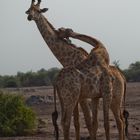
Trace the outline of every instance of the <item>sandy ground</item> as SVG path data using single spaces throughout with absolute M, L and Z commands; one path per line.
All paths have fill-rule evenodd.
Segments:
M 0 137 L 0 140 L 55 140 L 54 133 L 53 135 L 54 130 L 51 119 L 51 115 L 54 109 L 53 98 L 53 89 L 50 87 L 38 87 L 34 88 L 28 88 L 18 89 L 21 90 L 23 95 L 28 99 L 30 97 L 34 95 L 37 96 L 37 95 L 47 97 L 47 101 L 44 103 L 33 104 L 32 107 L 35 111 L 36 112 L 39 119 L 43 121 L 42 126 L 41 123 L 39 127 L 37 133 L 30 136 L 16 137 L 12 137 L 6 138 Z M 126 108 L 129 112 L 130 113 L 129 122 L 129 138 L 125 139 L 132 140 L 140 140 L 140 83 L 129 83 L 127 84 L 126 103 Z M 99 112 L 99 127 L 97 136 L 97 140 L 105 140 L 105 136 L 103 124 L 103 117 L 102 108 L 100 105 Z M 110 113 L 110 120 L 111 136 L 111 140 L 118 140 L 118 132 L 117 130 L 115 121 L 113 116 L 111 112 Z M 82 138 L 84 137 L 88 137 L 88 132 L 85 125 L 84 118 L 82 112 L 80 112 L 80 116 L 81 132 L 80 134 Z M 60 134 L 60 140 L 63 140 L 62 130 L 61 128 L 60 121 L 61 115 L 60 110 L 59 101 L 56 102 L 58 102 L 57 104 L 59 112 L 59 117 L 58 121 Z M 72 121 L 70 132 L 71 140 L 75 140 L 75 135 L 74 130 L 73 123 Z

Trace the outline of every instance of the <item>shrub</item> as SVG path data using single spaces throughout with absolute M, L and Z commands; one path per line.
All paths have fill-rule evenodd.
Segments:
M 8 92 L 0 91 L 0 136 L 9 136 L 24 135 L 28 133 L 32 132 L 33 128 L 35 128 L 36 122 L 36 117 L 34 112 L 28 107 L 25 104 L 23 97 L 16 94 L 9 94 Z

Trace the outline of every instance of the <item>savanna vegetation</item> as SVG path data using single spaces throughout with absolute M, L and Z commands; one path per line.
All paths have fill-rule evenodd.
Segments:
M 24 101 L 23 97 L 17 94 L 9 94 L 9 92 L 4 91 L 0 90 L 0 136 L 11 136 L 24 135 L 32 133 L 36 126 L 36 114 L 33 112 L 31 108 L 27 107 L 27 106 Z
M 123 70 L 123 72 L 127 80 L 127 81 L 132 82 L 140 82 L 140 61 L 137 61 L 137 62 L 130 64 L 128 69 Z
M 59 68 L 52 68 L 48 70 L 42 69 L 36 72 L 34 72 L 30 71 L 25 73 L 21 72 L 18 72 L 17 75 L 13 76 L 9 76 L 5 75 L 6 76 L 0 76 L 0 86 L 1 88 L 12 87 L 21 87 L 42 86 L 47 86 L 52 85 L 57 75 L 60 70 Z M 137 61 L 137 62 L 130 64 L 128 68 L 124 70 L 121 70 L 124 74 L 128 82 L 140 82 L 140 61 Z M 119 65 L 119 61 L 114 61 L 114 65 L 115 65 L 120 69 Z
M 61 69 L 56 68 L 52 68 L 48 70 L 42 69 L 36 72 L 34 72 L 30 71 L 25 73 L 21 72 L 18 72 L 17 75 L 13 76 L 6 75 L 4 76 L 0 76 L 0 86 L 1 88 L 16 87 L 14 88 L 19 87 L 25 87 L 42 86 L 48 86 L 53 84 L 54 80 L 55 79 L 57 75 L 60 70 Z

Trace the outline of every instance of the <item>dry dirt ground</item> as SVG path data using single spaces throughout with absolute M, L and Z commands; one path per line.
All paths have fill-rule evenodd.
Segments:
M 34 88 L 12 89 L 9 90 L 20 90 L 22 95 L 24 95 L 26 99 L 33 99 L 29 101 L 30 106 L 34 109 L 37 114 L 40 124 L 38 125 L 38 129 L 37 133 L 32 135 L 33 136 L 14 137 L 6 138 L 0 137 L 0 140 L 55 140 L 54 135 L 54 130 L 51 119 L 51 114 L 54 110 L 53 97 L 53 89 L 50 87 L 38 87 Z M 126 103 L 126 108 L 129 112 L 130 113 L 129 120 L 129 138 L 125 139 L 132 140 L 140 140 L 140 83 L 129 83 L 127 84 Z M 102 107 L 100 104 L 99 113 L 99 127 L 97 136 L 97 140 L 105 140 L 105 136 L 103 124 Z M 118 140 L 118 134 L 115 121 L 111 112 L 110 113 L 110 120 L 111 136 L 111 140 Z M 81 132 L 80 134 L 83 139 L 85 136 L 85 140 L 88 135 L 88 132 L 85 125 L 84 118 L 82 112 L 80 112 L 80 116 Z M 60 140 L 63 140 L 62 131 L 60 123 L 61 114 L 60 111 L 59 101 L 57 101 L 57 104 L 59 112 L 59 117 L 58 121 L 60 134 Z M 70 132 L 71 140 L 75 140 L 75 135 L 74 131 L 73 122 L 71 124 L 71 128 Z M 37 100 L 33 98 L 38 97 Z

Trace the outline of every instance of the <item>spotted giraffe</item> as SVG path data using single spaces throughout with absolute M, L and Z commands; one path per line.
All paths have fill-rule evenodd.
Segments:
M 42 9 L 40 9 L 40 0 L 38 0 L 38 2 L 36 5 L 34 0 L 32 0 L 31 6 L 26 12 L 28 15 L 28 20 L 34 20 L 41 34 L 48 46 L 59 61 L 64 67 L 69 66 L 74 66 L 78 64 L 84 60 L 87 56 L 88 54 L 83 50 L 78 48 L 74 45 L 68 42 L 67 40 L 60 37 L 59 36 L 58 32 L 48 20 L 41 14 L 47 11 L 47 9 L 46 8 Z M 88 110 L 87 102 L 83 100 L 84 101 L 80 101 L 80 104 L 82 108 L 84 113 L 85 119 L 88 118 L 89 121 L 90 119 L 90 115 L 87 110 Z M 91 124 L 90 122 L 89 125 L 87 120 L 86 122 L 87 126 L 90 133 L 90 135 L 92 135 Z M 78 112 L 76 108 L 73 115 L 76 116 L 77 113 L 75 112 Z M 77 117 L 74 117 L 75 118 L 77 119 Z
M 98 46 L 97 48 L 93 49 L 89 55 L 86 60 L 85 60 L 80 64 L 75 67 L 68 67 L 63 69 L 60 73 L 57 78 L 56 85 L 58 95 L 61 105 L 62 112 L 62 116 L 61 120 L 64 136 L 64 140 L 69 140 L 69 131 L 72 114 L 73 111 L 78 102 L 79 101 L 86 98 L 90 98 L 92 101 L 92 110 L 93 116 L 92 114 L 93 119 L 93 123 L 94 123 L 96 114 L 95 109 L 98 104 L 100 97 L 101 99 L 102 96 L 103 100 L 104 124 L 106 133 L 106 139 L 108 140 L 110 139 L 109 134 L 109 109 L 112 99 L 112 86 L 113 80 L 112 75 L 108 68 L 108 66 L 105 61 L 105 59 L 100 60 L 100 51 L 101 49 L 103 53 L 107 53 L 105 48 L 101 47 L 103 46 Z M 93 137 L 91 137 L 92 140 L 96 139 L 96 135 L 93 130 Z
M 80 48 L 79 48 L 75 45 L 71 43 L 65 38 L 60 37 L 59 32 L 61 31 L 56 30 L 54 27 L 43 14 L 44 13 L 49 9 L 45 8 L 41 9 L 40 6 L 41 0 L 37 0 L 39 1 L 35 4 L 35 0 L 32 0 L 30 8 L 26 11 L 27 16 L 28 15 L 27 19 L 30 21 L 35 21 L 36 25 L 44 40 L 54 55 L 57 59 L 62 65 L 64 67 L 71 66 L 75 66 L 79 64 L 85 59 L 87 58 L 88 54 L 84 49 Z M 90 121 L 87 121 L 90 120 L 91 120 L 90 111 L 86 111 L 89 110 L 89 107 L 86 100 L 84 100 L 80 102 L 81 107 L 83 111 L 85 118 L 87 127 L 90 135 L 92 135 L 92 127 L 91 123 L 87 123 Z M 77 109 L 74 110 L 74 122 L 76 130 L 76 137 L 79 137 L 79 125 L 76 125 L 79 123 L 76 123 L 78 118 L 78 110 L 77 112 L 78 106 Z M 89 119 L 87 120 L 86 117 L 87 118 Z
M 120 140 L 124 140 L 125 138 L 124 125 L 125 127 L 122 113 L 121 108 L 124 96 L 125 91 L 126 81 L 124 77 L 120 71 L 115 67 L 113 66 L 109 66 L 110 71 L 112 74 L 114 78 L 113 87 L 113 96 L 111 104 L 111 109 L 115 117 L 119 133 L 119 138 Z M 78 39 L 79 39 L 88 43 L 92 45 L 95 45 L 95 44 L 92 43 L 97 41 L 92 41 L 95 40 L 91 37 L 84 35 L 73 32 L 71 29 L 66 29 L 62 28 L 60 34 L 61 37 L 72 37 Z M 106 64 L 109 64 L 109 60 L 108 53 L 105 52 L 107 51 L 103 51 L 104 49 L 104 47 L 100 47 L 100 50 L 97 46 L 98 46 L 96 42 L 96 53 L 99 55 L 100 55 L 100 60 L 106 62 Z M 97 121 L 94 122 L 94 132 L 96 136 L 96 134 L 98 125 L 97 114 L 97 105 L 94 106 L 95 109 L 93 117 L 95 118 L 93 119 Z M 101 58 L 105 58 L 103 59 L 101 59 Z M 79 69 L 81 69 L 80 67 Z M 103 52 L 105 53 L 102 53 Z

